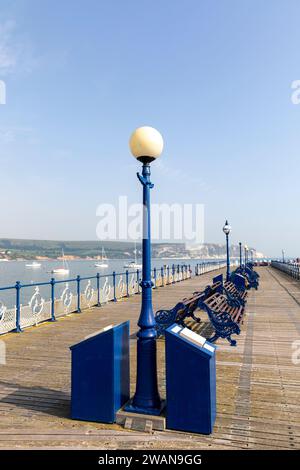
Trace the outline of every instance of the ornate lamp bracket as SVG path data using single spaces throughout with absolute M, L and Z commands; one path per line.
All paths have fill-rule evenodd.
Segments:
M 154 187 L 154 184 L 149 181 L 147 177 L 141 176 L 137 171 L 137 177 L 142 185 L 144 186 L 148 186 L 150 190 L 151 189 Z

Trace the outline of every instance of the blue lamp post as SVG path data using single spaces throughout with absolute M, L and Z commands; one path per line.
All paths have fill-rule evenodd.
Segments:
M 231 226 L 229 225 L 227 219 L 223 228 L 223 232 L 225 233 L 226 237 L 226 243 L 227 261 L 226 280 L 228 281 L 230 278 L 230 266 L 229 247 L 229 235 L 231 231 Z
M 240 269 L 242 266 L 242 244 L 243 243 L 239 242 L 239 251 L 240 265 Z
M 157 380 L 156 343 L 157 334 L 155 327 L 155 321 L 152 304 L 152 288 L 153 284 L 151 278 L 151 238 L 150 215 L 150 189 L 154 188 L 150 180 L 150 163 L 161 155 L 163 148 L 163 141 L 162 137 L 158 131 L 151 127 L 140 127 L 133 132 L 130 141 L 130 148 L 132 153 L 142 164 L 142 176 L 137 172 L 137 176 L 143 188 L 143 256 L 142 279 L 141 283 L 142 291 L 142 302 L 140 316 L 138 322 L 139 330 L 137 334 L 137 368 L 136 389 L 135 394 L 132 399 L 124 408 L 128 411 L 153 415 L 159 415 L 162 409 L 162 402 L 159 395 Z
M 247 261 L 247 257 L 248 247 L 246 244 L 244 247 L 244 253 L 245 263 L 245 267 L 246 267 L 248 259 Z

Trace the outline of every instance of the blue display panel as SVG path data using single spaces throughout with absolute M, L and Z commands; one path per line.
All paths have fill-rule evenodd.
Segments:
M 71 418 L 80 420 L 113 423 L 115 420 L 115 413 L 129 400 L 129 320 L 119 325 L 106 327 L 106 328 L 87 337 L 80 343 L 71 346 L 72 359 L 71 388 Z
M 166 413 L 166 422 L 167 428 L 177 430 L 208 434 L 212 432 L 216 416 L 216 381 L 215 346 L 196 333 L 192 331 L 175 324 L 166 330 L 166 394 L 167 398 Z

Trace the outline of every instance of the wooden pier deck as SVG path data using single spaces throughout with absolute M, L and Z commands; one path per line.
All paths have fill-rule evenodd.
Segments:
M 148 433 L 125 430 L 118 426 L 69 420 L 70 386 L 70 357 L 69 346 L 95 331 L 107 325 L 130 319 L 132 332 L 136 332 L 136 323 L 140 308 L 140 295 L 129 299 L 62 318 L 54 324 L 46 323 L 27 330 L 22 334 L 9 334 L 0 338 L 6 343 L 7 363 L 0 366 L 0 449 L 47 448 L 144 449 L 300 449 L 300 366 L 292 363 L 293 342 L 297 341 L 300 349 L 300 284 L 276 270 L 267 267 L 258 269 L 261 277 L 260 290 L 249 293 L 246 319 L 236 348 L 232 347 L 224 340 L 218 341 L 217 362 L 217 419 L 213 435 L 207 436 L 169 431 Z M 214 272 L 198 277 L 154 291 L 154 309 L 173 306 L 177 300 L 210 283 Z M 158 340 L 159 381 L 162 397 L 164 394 L 164 379 L 163 368 L 164 340 Z M 135 375 L 135 350 L 136 342 L 134 337 L 131 341 L 132 367 L 132 383 Z M 201 312 L 201 316 L 206 323 L 207 315 Z

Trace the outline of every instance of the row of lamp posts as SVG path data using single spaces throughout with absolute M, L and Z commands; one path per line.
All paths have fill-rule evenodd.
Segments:
M 227 219 L 223 228 L 223 231 L 226 237 L 226 257 L 227 261 L 226 280 L 228 281 L 230 278 L 230 261 L 229 240 L 229 235 L 231 231 L 231 226 L 229 225 Z M 249 260 L 254 263 L 254 250 L 250 249 L 247 245 L 244 245 L 244 257 L 245 267 Z M 242 253 L 242 244 L 243 243 L 239 242 L 239 263 L 241 268 L 243 264 Z M 250 259 L 249 256 L 249 251 L 250 253 Z
M 161 135 L 156 129 L 146 126 L 137 129 L 133 132 L 129 143 L 131 152 L 136 159 L 142 163 L 142 174 L 137 173 L 138 179 L 142 185 L 143 191 L 143 232 L 142 255 L 143 262 L 141 288 L 142 286 L 142 299 L 141 310 L 138 322 L 139 330 L 137 334 L 137 367 L 136 390 L 133 398 L 129 401 L 125 407 L 127 411 L 151 415 L 159 415 L 164 407 L 158 391 L 156 352 L 156 341 L 157 335 L 155 327 L 155 321 L 152 303 L 152 290 L 153 284 L 151 278 L 151 249 L 150 200 L 150 191 L 153 187 L 150 177 L 150 164 L 154 161 L 161 155 L 163 148 L 163 140 Z M 229 235 L 232 230 L 227 219 L 223 228 L 226 238 L 226 246 L 227 262 L 226 279 L 229 280 L 230 274 Z M 248 259 L 248 253 L 249 249 L 245 245 L 245 265 Z M 242 245 L 240 242 L 240 265 L 242 265 Z

